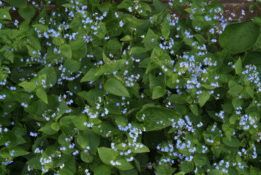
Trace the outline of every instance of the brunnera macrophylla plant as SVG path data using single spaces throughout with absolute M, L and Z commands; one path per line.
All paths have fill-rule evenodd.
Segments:
M 171 0 L 165 4 L 158 0 L 124 0 L 120 2 L 91 0 L 45 0 L 40 1 L 22 0 L 2 0 L 0 12 L 0 123 L 0 174 L 9 174 L 96 175 L 149 175 L 153 174 L 164 175 L 206 174 L 213 175 L 237 174 L 242 175 L 258 174 L 260 170 L 261 138 L 260 124 L 261 88 L 260 76 L 261 66 L 261 38 L 260 32 L 261 18 L 257 17 L 250 21 L 227 25 L 228 21 L 223 18 L 221 4 L 205 0 L 199 1 Z

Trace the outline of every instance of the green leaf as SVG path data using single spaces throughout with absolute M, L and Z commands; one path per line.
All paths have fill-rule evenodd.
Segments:
M 99 71 L 97 70 L 99 69 L 91 68 L 84 76 L 80 81 L 80 82 L 93 81 L 97 80 L 99 77 L 100 76 L 95 76 L 95 74 Z
M 40 160 L 41 156 L 37 156 L 30 158 L 26 163 L 27 165 L 34 169 L 41 169 L 42 167 L 41 162 L 40 164 Z
M 6 2 L 10 4 L 10 5 L 15 7 L 18 8 L 23 8 L 27 6 L 27 0 L 4 0 L 4 2 Z
M 82 149 L 86 149 L 87 146 L 89 146 L 89 142 L 88 138 L 83 135 L 80 133 L 81 134 L 77 135 L 77 142 L 80 146 Z
M 210 97 L 210 96 L 209 92 L 205 91 L 204 91 L 200 94 L 199 95 L 199 101 L 200 107 L 204 106 L 206 102 L 207 102 Z
M 131 41 L 132 39 L 133 38 L 129 35 L 128 35 L 124 36 L 124 37 L 119 40 L 121 41 Z
M 32 19 L 34 17 L 36 10 L 34 7 L 30 6 L 22 8 L 19 8 L 18 12 L 21 17 L 25 19 Z
M 88 102 L 91 106 L 95 107 L 97 102 L 99 101 L 99 98 L 101 98 L 101 100 L 104 94 L 103 90 L 99 89 L 92 89 L 88 91 L 82 91 L 78 93 L 78 95 Z
M 193 160 L 194 160 L 196 166 L 202 166 L 208 164 L 209 162 L 208 158 L 204 155 L 197 154 L 195 155 Z
M 167 40 L 170 34 L 170 29 L 167 27 L 162 27 L 161 29 L 161 33 L 163 37 Z
M 126 161 L 126 159 L 118 159 L 117 162 L 118 162 L 122 165 L 116 165 L 114 166 L 121 170 L 128 170 L 133 169 L 133 167 L 131 163 Z
M 177 115 L 173 110 L 165 109 L 167 108 L 157 107 L 149 107 L 145 109 L 138 112 L 136 115 L 137 120 L 145 122 L 144 123 L 144 125 L 146 129 L 146 131 L 153 131 L 160 130 L 167 127 L 172 125 L 172 122 L 169 120 L 174 117 L 174 119 Z M 144 116 L 144 120 L 143 118 Z
M 155 9 L 160 12 L 164 12 L 166 9 L 166 5 L 160 1 L 158 0 L 153 0 L 153 4 Z
M 38 77 L 42 75 L 46 75 L 46 83 L 47 87 L 52 85 L 53 87 L 56 83 L 57 79 L 57 75 L 55 69 L 52 67 L 46 67 L 44 68 L 38 72 Z
M 195 104 L 193 104 L 189 106 L 190 108 L 190 109 L 194 115 L 198 116 L 198 106 Z
M 72 57 L 72 51 L 70 45 L 66 44 L 63 44 L 59 47 L 59 51 L 60 50 L 62 55 L 63 55 L 69 59 L 73 58 Z
M 111 168 L 108 166 L 104 165 L 101 165 L 97 166 L 94 170 L 94 175 L 111 175 Z
M 136 47 L 132 47 L 130 50 L 131 54 L 139 54 L 147 52 L 147 49 L 143 47 L 137 46 Z
M 105 90 L 109 93 L 117 96 L 130 97 L 129 93 L 125 86 L 118 80 L 113 78 L 111 78 L 105 82 L 104 86 Z
M 11 20 L 11 15 L 10 17 L 9 10 L 12 8 L 10 7 L 6 8 L 4 8 L 0 9 L 0 19 L 4 19 Z
M 59 175 L 72 175 L 75 174 L 71 172 L 73 171 L 69 171 L 71 170 L 66 167 L 63 168 L 59 170 Z
M 249 93 L 249 97 L 250 95 L 253 99 L 255 93 L 253 88 L 249 86 L 250 87 L 245 87 L 245 91 L 246 91 L 248 95 Z
M 120 175 L 138 175 L 138 173 L 136 169 L 134 167 L 133 169 L 127 170 L 120 170 Z
M 186 173 L 192 172 L 193 171 L 194 165 L 192 161 L 191 162 L 187 161 L 184 161 L 181 166 L 181 170 Z
M 31 92 L 35 90 L 36 86 L 35 82 L 23 82 L 18 85 L 21 86 L 27 91 L 31 91 Z
M 241 144 L 239 140 L 235 137 L 232 137 L 230 141 L 227 137 L 223 137 L 222 140 L 224 144 L 230 147 L 239 147 Z
M 136 148 L 132 148 L 132 152 L 135 153 L 139 153 L 150 152 L 150 149 L 146 146 L 140 143 L 139 145 L 141 146 L 137 148 L 135 147 Z
M 96 36 L 101 39 L 105 39 L 104 38 L 107 32 L 106 27 L 104 23 L 100 21 L 99 24 L 100 27 L 99 27 L 97 31 L 98 33 Z
M 84 40 L 78 39 L 76 40 L 71 40 L 69 43 L 70 47 L 71 45 L 72 52 L 72 56 L 75 58 L 82 58 L 86 56 L 87 54 L 87 49 L 86 42 Z
M 28 152 L 23 148 L 16 146 L 17 147 L 13 147 L 12 150 L 14 150 L 14 152 L 13 157 L 17 157 L 22 156 L 29 154 L 29 152 Z
M 171 175 L 175 172 L 176 168 L 172 168 L 170 163 L 166 162 L 161 162 L 161 165 L 160 165 L 155 166 L 154 164 L 155 171 L 156 169 L 157 174 L 162 175 Z
M 236 74 L 240 74 L 242 71 L 242 62 L 240 56 L 239 58 L 235 63 L 235 70 Z
M 39 39 L 38 39 L 34 37 L 30 36 L 31 37 L 28 37 L 30 45 L 34 48 L 38 50 L 41 50 L 41 45 Z
M 152 49 L 158 45 L 158 40 L 159 36 L 152 31 L 154 30 L 149 29 L 145 37 L 142 41 L 142 43 L 144 43 L 145 48 L 150 49 Z M 134 53 L 133 52 L 133 50 L 131 51 L 133 54 L 136 52 L 139 52 L 136 46 L 136 50 L 135 48 Z M 142 52 L 142 49 L 141 50 Z
M 119 9 L 124 9 L 128 10 L 129 7 L 133 8 L 134 4 L 131 0 L 125 0 L 121 2 L 117 7 Z
M 246 51 L 247 50 L 253 46 L 257 40 L 259 33 L 259 26 L 251 21 L 245 21 L 247 22 L 232 24 L 228 25 L 220 36 L 220 39 L 219 37 L 221 47 L 227 49 L 233 54 L 234 54 Z
M 229 89 L 228 93 L 233 96 L 237 96 L 243 91 L 243 87 L 241 85 L 237 85 L 239 84 L 233 80 L 229 80 L 228 84 L 229 88 Z
M 165 87 L 157 86 L 155 87 L 154 88 L 152 94 L 152 99 L 157 99 L 164 96 L 166 93 L 167 92 Z
M 48 123 L 39 129 L 39 131 L 41 131 L 48 135 L 52 135 L 56 134 L 59 129 L 59 124 L 57 123 L 50 122 Z
M 193 36 L 197 39 L 200 44 L 205 44 L 206 43 L 206 39 L 200 34 L 194 34 Z
M 64 44 L 65 40 L 62 38 L 58 37 L 54 37 L 52 40 L 53 44 L 57 46 L 59 46 L 63 44 Z
M 207 174 L 210 175 L 223 175 L 223 172 L 221 170 L 217 170 L 213 169 Z
M 111 165 L 111 160 L 115 161 L 116 157 L 118 156 L 118 152 L 117 152 L 110 148 L 103 147 L 99 147 L 98 149 L 98 153 L 100 158 L 104 164 Z
M 96 154 L 98 146 L 99 146 L 100 142 L 100 136 L 94 133 L 91 129 L 87 128 L 87 130 L 81 131 L 81 133 L 85 138 L 89 140 L 89 144 L 90 148 L 89 152 L 93 154 Z
M 78 115 L 75 119 L 74 117 L 73 122 L 76 128 L 80 130 L 86 130 L 87 128 L 88 127 L 83 124 L 86 122 L 87 122 L 87 116 L 83 114 Z
M 81 62 L 78 61 L 73 59 L 66 59 L 63 65 L 64 68 L 66 68 L 66 70 L 71 72 L 74 73 L 78 72 L 80 70 L 81 66 Z
M 48 99 L 46 91 L 42 88 L 37 88 L 36 93 L 37 97 L 41 99 L 41 100 L 47 104 L 48 104 Z

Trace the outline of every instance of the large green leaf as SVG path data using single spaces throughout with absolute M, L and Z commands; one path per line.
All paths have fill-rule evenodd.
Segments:
M 175 112 L 172 110 L 167 109 L 162 107 L 150 107 L 141 111 L 136 114 L 136 117 L 139 121 L 143 121 L 147 132 L 148 131 L 160 130 L 167 127 L 171 125 L 173 123 L 169 120 L 171 119 L 175 117 L 176 117 Z
M 10 17 L 9 10 L 12 8 L 10 7 L 6 8 L 4 8 L 0 9 L 0 19 L 6 19 L 11 20 L 11 15 Z
M 199 101 L 200 107 L 204 106 L 206 102 L 207 102 L 210 97 L 210 96 L 209 92 L 205 91 L 202 92 L 204 93 L 199 94 Z
M 60 46 L 59 49 L 60 50 L 62 55 L 63 55 L 69 59 L 73 58 L 72 57 L 72 51 L 71 46 L 67 44 L 64 44 Z
M 47 104 L 48 104 L 48 99 L 47 94 L 45 90 L 46 89 L 40 88 L 39 87 L 36 91 L 36 93 L 37 97 L 41 99 L 41 100 Z
M 239 147 L 241 144 L 239 140 L 235 137 L 232 137 L 230 141 L 227 137 L 223 137 L 222 140 L 225 145 L 232 147 Z
M 18 11 L 19 15 L 25 19 L 32 19 L 34 17 L 36 10 L 34 7 L 30 6 L 28 7 L 20 8 Z
M 257 40 L 259 33 L 259 29 L 260 27 L 256 24 L 250 21 L 246 21 L 241 23 L 231 24 L 226 27 L 224 31 L 220 36 L 220 43 L 221 47 L 222 47 L 229 50 L 232 54 L 234 54 L 246 51 L 247 50 L 253 46 Z
M 97 166 L 94 170 L 94 175 L 111 175 L 111 168 L 108 166 L 104 165 L 101 165 Z
M 115 161 L 118 155 L 118 152 L 113 150 L 114 149 L 104 147 L 100 147 L 99 149 L 98 147 L 98 152 L 99 156 L 103 163 L 108 164 L 106 165 L 111 165 L 111 160 Z
M 155 171 L 156 169 L 157 174 L 164 175 L 171 175 L 175 172 L 176 168 L 172 168 L 171 165 L 171 163 L 165 162 L 161 162 L 161 165 L 154 165 Z
M 12 6 L 19 8 L 23 8 L 27 6 L 27 0 L 3 0 L 3 1 L 8 3 Z
M 130 97 L 129 93 L 125 86 L 118 80 L 113 78 L 112 78 L 108 80 L 107 80 L 104 85 L 105 90 L 109 93 L 114 95 L 126 97 Z
M 167 92 L 165 87 L 157 86 L 155 87 L 154 88 L 152 94 L 152 99 L 157 99 L 164 96 L 166 93 Z
M 57 75 L 55 69 L 52 67 L 46 67 L 44 68 L 38 72 L 38 76 L 44 75 L 45 73 L 46 77 L 46 83 L 47 87 L 51 85 L 54 86 L 56 83 L 57 79 Z

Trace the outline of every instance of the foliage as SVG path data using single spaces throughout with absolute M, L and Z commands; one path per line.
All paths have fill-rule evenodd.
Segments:
M 4 7 L 0 9 L 0 147 L 0 174 L 39 174 L 82 175 L 86 174 L 103 175 L 148 175 L 152 174 L 165 175 L 206 174 L 213 175 L 232 174 L 247 175 L 258 174 L 261 170 L 259 165 L 261 158 L 261 132 L 260 127 L 261 85 L 259 72 L 261 71 L 261 36 L 260 32 L 261 18 L 257 17 L 250 21 L 228 25 L 222 17 L 222 4 L 205 0 L 198 1 L 190 0 L 185 1 L 173 0 L 165 4 L 158 0 L 124 0 L 120 2 L 91 0 L 41 0 L 37 1 L 17 0 L 3 0 Z M 17 13 L 19 19 L 13 19 L 12 13 Z

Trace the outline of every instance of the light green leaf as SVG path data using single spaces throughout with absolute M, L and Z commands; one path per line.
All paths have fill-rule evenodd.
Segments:
M 222 140 L 224 144 L 230 147 L 239 147 L 241 144 L 239 140 L 235 137 L 232 137 L 230 141 L 227 137 L 223 137 Z
M 105 90 L 109 93 L 117 96 L 130 97 L 129 93 L 125 86 L 118 80 L 113 78 L 112 78 L 108 80 L 107 80 L 104 85 Z
M 150 152 L 150 149 L 148 147 L 140 143 L 139 146 L 140 144 L 143 146 L 141 147 L 135 148 L 137 147 L 133 148 L 132 147 L 132 152 L 135 153 L 139 153 Z
M 57 79 L 57 75 L 55 69 L 52 67 L 46 67 L 42 69 L 38 72 L 38 77 L 45 74 L 46 76 L 46 83 L 47 87 L 51 85 L 54 86 L 56 83 Z
M 41 44 L 39 40 L 40 39 L 38 39 L 34 37 L 30 36 L 31 37 L 28 37 L 30 45 L 34 48 L 38 50 L 41 50 Z
M 212 169 L 208 175 L 223 175 L 223 172 L 220 170 L 218 170 Z
M 162 27 L 161 30 L 162 36 L 167 40 L 170 34 L 170 29 L 167 27 Z
M 118 156 L 118 152 L 114 151 L 113 149 L 104 147 L 100 147 L 99 149 L 98 147 L 98 152 L 99 156 L 103 163 L 108 164 L 106 165 L 111 165 L 111 160 L 115 161 L 116 157 Z
M 154 88 L 152 94 L 152 99 L 157 99 L 164 96 L 166 93 L 167 92 L 165 87 L 157 86 L 155 87 Z
M 58 37 L 54 37 L 52 40 L 53 44 L 57 46 L 59 46 L 63 44 L 64 44 L 65 40 L 62 38 Z
M 66 59 L 63 65 L 66 70 L 71 72 L 74 73 L 79 71 L 81 66 L 81 62 L 78 61 L 73 59 Z
M 27 0 L 4 0 L 4 2 L 6 2 L 10 4 L 10 5 L 15 7 L 18 8 L 23 8 L 27 6 Z
M 39 129 L 39 131 L 41 131 L 48 135 L 52 135 L 56 134 L 59 129 L 57 131 L 57 123 L 50 122 L 48 123 Z
M 35 82 L 23 82 L 18 85 L 21 86 L 27 91 L 34 91 L 36 87 L 36 86 Z
M 63 55 L 69 59 L 73 58 L 72 57 L 72 51 L 70 45 L 66 44 L 62 44 L 59 48 L 60 52 L 61 50 L 62 55 Z
M 101 165 L 97 166 L 94 170 L 94 175 L 111 175 L 111 168 L 108 166 L 104 165 Z
M 78 115 L 75 119 L 74 117 L 73 122 L 76 128 L 80 130 L 86 130 L 87 128 L 88 127 L 83 124 L 86 122 L 87 122 L 87 116 L 83 114 Z
M 202 166 L 208 164 L 209 162 L 208 158 L 204 155 L 197 154 L 195 155 L 193 160 L 194 160 L 196 166 Z
M 83 135 L 80 133 L 81 134 L 77 135 L 77 142 L 80 146 L 82 149 L 86 149 L 87 146 L 89 146 L 89 142 L 88 138 Z
M 190 104 L 190 109 L 194 115 L 198 116 L 198 106 L 195 104 L 191 105 Z
M 170 163 L 168 162 L 161 162 L 161 164 L 156 166 L 157 165 L 154 165 L 155 171 L 156 169 L 157 174 L 162 175 L 171 175 L 175 172 L 176 168 L 172 168 Z
M 22 156 L 29 154 L 29 152 L 28 152 L 23 148 L 16 146 L 17 147 L 13 147 L 12 150 L 14 150 L 14 152 L 13 157 L 17 157 Z
M 0 9 L 0 19 L 6 19 L 11 20 L 11 15 L 10 17 L 9 10 L 12 8 L 10 7 L 6 8 L 4 8 Z
M 257 40 L 259 33 L 259 26 L 251 21 L 247 21 L 245 22 L 233 24 L 228 25 L 220 36 L 220 39 L 219 37 L 221 47 L 227 49 L 233 54 L 234 54 L 246 51 L 247 50 L 253 46 Z
M 124 37 L 119 40 L 121 41 L 131 41 L 132 39 L 133 38 L 129 35 L 128 35 L 124 36 Z
M 32 19 L 34 17 L 36 10 L 34 7 L 30 6 L 22 8 L 21 9 L 20 7 L 18 11 L 19 15 L 25 19 Z
M 167 127 L 172 125 L 172 121 L 171 123 L 170 119 L 177 116 L 177 114 L 172 110 L 160 107 L 149 107 L 145 109 L 138 112 L 136 115 L 137 120 L 145 122 L 144 123 L 144 125 L 146 129 L 146 131 L 153 131 L 160 130 Z M 141 118 L 145 117 L 144 118 L 144 119 Z
M 93 81 L 97 80 L 99 77 L 100 76 L 95 76 L 95 75 L 98 71 L 98 69 L 92 68 L 84 75 L 84 76 L 81 80 L 80 82 Z
M 147 52 L 147 49 L 143 47 L 137 46 L 136 47 L 132 47 L 130 50 L 131 54 L 139 54 Z
M 37 88 L 36 93 L 37 97 L 41 99 L 41 100 L 47 104 L 48 104 L 48 99 L 46 91 L 42 88 Z
M 236 61 L 235 66 L 235 70 L 236 74 L 240 74 L 242 71 L 242 62 L 240 56 L 239 59 Z
M 186 173 L 192 172 L 194 168 L 194 165 L 192 161 L 191 162 L 187 161 L 183 161 L 182 165 L 181 166 L 181 170 Z
M 145 48 L 150 49 L 152 49 L 158 45 L 158 40 L 159 36 L 152 31 L 154 30 L 149 29 L 145 37 L 142 41 L 142 43 L 144 43 Z M 134 52 L 134 54 L 133 51 L 131 51 L 134 55 L 135 52 L 140 52 L 143 50 L 141 49 L 140 49 L 141 51 L 140 51 L 137 49 L 135 49 Z M 144 51 L 146 51 L 145 49 Z
M 132 164 L 131 163 L 126 161 L 126 159 L 118 159 L 117 162 L 118 162 L 122 165 L 116 165 L 114 166 L 121 170 L 129 170 L 133 168 Z
M 206 102 L 207 102 L 210 97 L 210 96 L 209 92 L 205 91 L 202 92 L 204 93 L 199 94 L 199 101 L 200 107 L 204 106 Z

